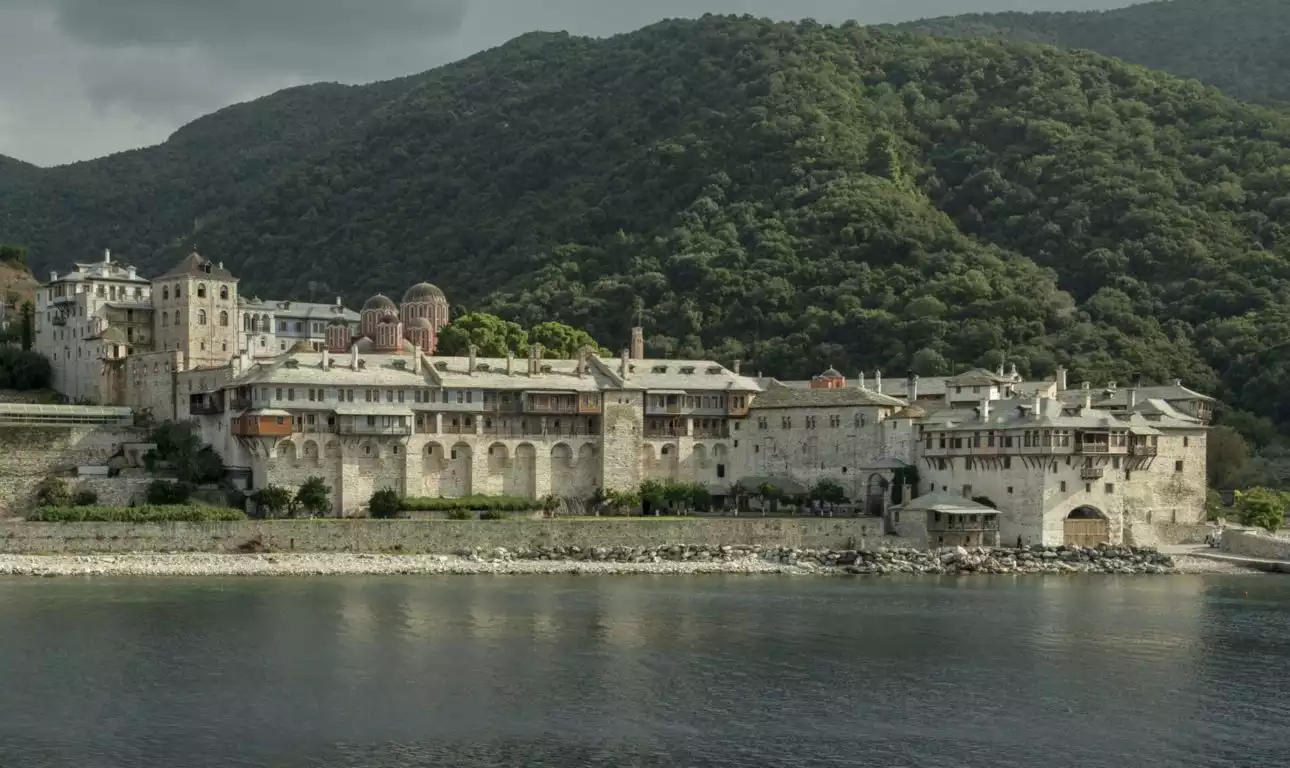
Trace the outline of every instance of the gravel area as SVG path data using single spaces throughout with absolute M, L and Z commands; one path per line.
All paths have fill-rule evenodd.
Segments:
M 444 555 L 330 554 L 148 554 L 73 556 L 0 555 L 0 575 L 49 576 L 103 575 L 122 576 L 242 576 L 373 575 L 424 574 L 428 575 L 509 574 L 689 574 L 714 573 L 763 574 L 801 574 L 836 571 L 817 566 L 780 564 L 755 557 L 716 561 L 608 562 L 560 560 L 486 560 Z
M 1241 575 L 1261 574 L 1265 572 L 1233 563 L 1186 555 L 1173 555 L 1176 573 L 1195 574 L 1218 574 Z

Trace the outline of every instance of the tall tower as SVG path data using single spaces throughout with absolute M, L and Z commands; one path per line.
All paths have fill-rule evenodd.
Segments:
M 154 334 L 157 351 L 176 350 L 185 353 L 187 367 L 224 365 L 238 353 L 237 280 L 221 263 L 212 263 L 194 252 L 165 274 L 152 281 L 152 302 L 154 309 Z
M 631 359 L 644 359 L 644 332 L 641 326 L 631 328 L 630 355 Z

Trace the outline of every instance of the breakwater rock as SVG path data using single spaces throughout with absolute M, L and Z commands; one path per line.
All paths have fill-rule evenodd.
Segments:
M 1153 549 L 1105 546 L 1093 548 L 1074 547 L 974 548 L 955 547 L 936 550 L 921 550 L 904 548 L 864 550 L 825 550 L 744 546 L 722 546 L 718 547 L 671 545 L 654 547 L 599 547 L 591 548 L 544 546 L 523 549 L 465 550 L 455 553 L 460 557 L 478 562 L 543 561 L 582 561 L 635 564 L 677 562 L 729 562 L 755 560 L 788 566 L 800 571 L 827 570 L 856 575 L 981 573 L 986 574 L 1046 573 L 1085 573 L 1152 574 L 1174 572 L 1175 564 L 1172 558 Z

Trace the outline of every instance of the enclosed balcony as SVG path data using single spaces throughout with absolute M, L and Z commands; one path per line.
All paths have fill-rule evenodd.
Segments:
M 541 414 L 579 414 L 579 396 L 575 393 L 547 393 L 525 393 L 524 411 L 528 413 Z
M 246 437 L 289 437 L 293 432 L 292 415 L 287 411 L 275 409 L 263 409 L 248 412 L 231 421 L 231 431 L 235 436 Z
M 411 409 L 371 405 L 345 405 L 336 407 L 338 433 L 344 435 L 387 436 L 407 436 L 413 433 L 414 414 Z
M 1086 467 L 1081 467 L 1080 477 L 1084 480 L 1096 480 L 1101 479 L 1104 475 L 1104 468 L 1098 467 Z
M 206 416 L 222 414 L 225 410 L 223 392 L 196 394 L 189 396 L 189 412 L 196 416 Z

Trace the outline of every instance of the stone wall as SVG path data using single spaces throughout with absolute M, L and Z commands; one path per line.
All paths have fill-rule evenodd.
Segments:
M 150 412 L 157 421 L 175 420 L 175 374 L 183 369 L 183 354 L 176 350 L 132 355 L 127 358 L 123 391 L 125 395 L 124 405 L 138 410 Z
M 872 470 L 893 450 L 905 452 L 895 458 L 905 459 L 909 447 L 893 434 L 898 429 L 913 430 L 908 421 L 902 421 L 899 428 L 882 419 L 883 408 L 861 407 L 758 409 L 755 400 L 749 417 L 743 424 L 735 455 L 734 480 L 743 477 L 790 477 L 808 488 L 824 478 L 840 483 L 852 499 L 865 499 L 870 477 L 876 475 L 889 482 L 891 474 L 888 469 Z
M 0 518 L 17 515 L 27 508 L 39 483 L 49 474 L 70 474 L 79 465 L 102 465 L 126 443 L 137 442 L 145 436 L 142 431 L 127 427 L 8 426 L 0 429 Z
M 0 523 L 0 554 L 178 551 L 229 552 L 255 539 L 270 549 L 315 552 L 389 552 L 450 554 L 463 549 L 523 548 L 536 546 L 639 547 L 679 544 L 695 546 L 754 545 L 813 549 L 907 547 L 914 543 L 882 534 L 878 519 L 800 519 L 647 520 L 429 521 L 325 520 L 147 524 L 107 523 Z
M 1271 535 L 1261 531 L 1245 531 L 1228 529 L 1223 533 L 1221 541 L 1221 550 L 1228 554 L 1246 557 L 1275 560 L 1290 560 L 1290 538 L 1280 535 Z

